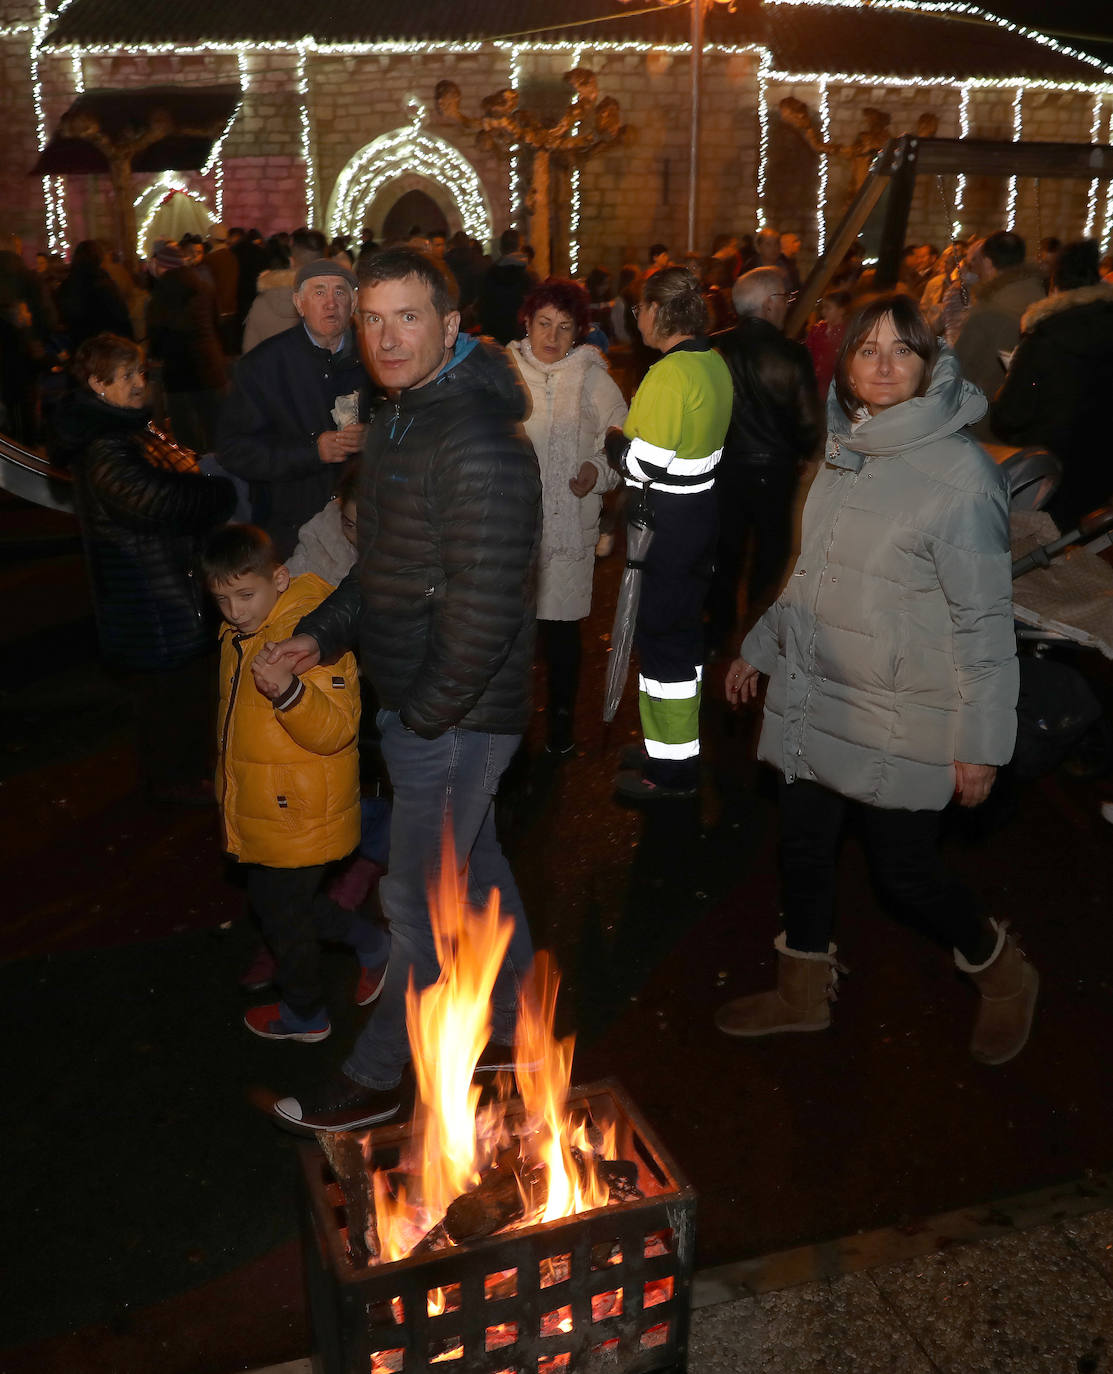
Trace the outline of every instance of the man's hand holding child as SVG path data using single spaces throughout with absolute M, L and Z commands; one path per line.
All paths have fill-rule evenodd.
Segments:
M 251 668 L 257 689 L 269 700 L 274 701 L 279 700 L 289 689 L 294 677 L 293 673 L 286 664 L 281 662 L 276 664 L 263 662 L 261 656 L 257 656 L 251 663 Z

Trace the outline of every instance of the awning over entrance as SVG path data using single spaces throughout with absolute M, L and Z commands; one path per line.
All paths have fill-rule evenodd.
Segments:
M 124 148 L 133 138 L 138 146 L 130 165 L 133 173 L 200 170 L 207 162 L 213 146 L 233 114 L 242 96 L 237 84 L 200 87 L 157 87 L 89 90 L 79 96 L 64 115 L 32 170 L 33 176 L 108 173 L 110 167 L 106 155 L 88 139 L 89 133 L 100 133 L 118 148 Z M 166 135 L 148 143 L 149 135 L 164 126 Z

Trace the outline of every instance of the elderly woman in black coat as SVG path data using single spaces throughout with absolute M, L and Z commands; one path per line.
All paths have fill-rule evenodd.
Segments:
M 142 348 L 128 339 L 103 332 L 83 343 L 72 364 L 79 386 L 59 412 L 51 453 L 55 463 L 72 471 L 102 656 L 106 667 L 122 676 L 135 698 L 141 757 L 152 793 L 169 801 L 187 801 L 203 795 L 196 786 L 207 770 L 209 654 L 214 638 L 205 616 L 204 590 L 195 570 L 203 536 L 230 516 L 235 500 L 231 483 L 199 473 L 196 457 L 154 426 L 145 406 L 146 378 Z

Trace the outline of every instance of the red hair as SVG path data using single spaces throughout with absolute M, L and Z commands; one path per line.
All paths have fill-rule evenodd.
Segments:
M 539 310 L 548 307 L 570 316 L 575 326 L 575 344 L 581 344 L 587 336 L 590 326 L 590 299 L 587 291 L 574 281 L 550 277 L 533 289 L 523 301 L 518 318 L 523 327 L 528 327 L 529 322 Z

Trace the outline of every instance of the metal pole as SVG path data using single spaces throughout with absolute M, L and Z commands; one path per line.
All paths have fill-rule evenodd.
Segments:
M 689 254 L 697 253 L 697 227 L 698 215 L 701 75 L 703 44 L 703 18 L 704 0 L 690 0 L 691 8 L 691 104 L 690 127 L 688 219 L 687 245 Z

